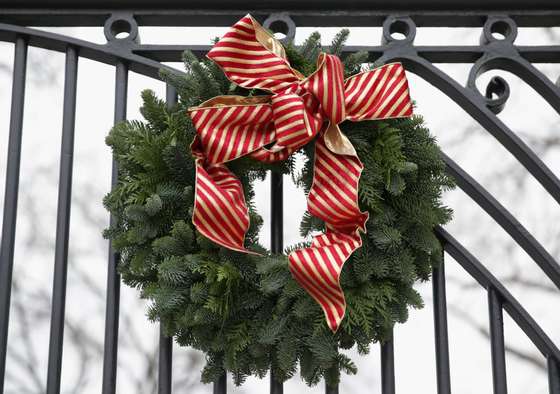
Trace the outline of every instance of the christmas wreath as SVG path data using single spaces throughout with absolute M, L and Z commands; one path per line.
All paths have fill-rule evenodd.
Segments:
M 372 343 L 385 340 L 396 322 L 406 322 L 409 307 L 420 308 L 423 301 L 413 286 L 417 280 L 428 280 L 433 266 L 441 260 L 442 249 L 432 229 L 451 220 L 451 210 L 441 204 L 441 192 L 454 186 L 440 157 L 438 148 L 420 116 L 413 115 L 405 74 L 399 63 L 366 70 L 367 53 L 357 53 L 338 59 L 349 31 L 343 30 L 335 38 L 327 54 L 321 51 L 320 36 L 314 32 L 301 47 L 283 46 L 248 15 L 233 26 L 202 61 L 189 52 L 184 53 L 185 76 L 162 71 L 162 77 L 179 92 L 179 103 L 171 109 L 151 91 L 144 91 L 141 112 L 146 122 L 128 121 L 117 124 L 106 139 L 118 164 L 118 183 L 103 202 L 115 219 L 105 233 L 120 256 L 118 268 L 123 281 L 149 300 L 148 318 L 161 323 L 166 333 L 180 344 L 204 351 L 207 363 L 202 372 L 203 382 L 214 382 L 228 370 L 238 385 L 249 375 L 265 376 L 271 369 L 276 380 L 285 381 L 298 371 L 310 386 L 324 378 L 329 386 L 339 382 L 340 372 L 357 373 L 354 363 L 339 350 L 355 347 L 363 355 Z M 272 169 L 291 176 L 307 193 L 309 212 L 301 220 L 300 232 L 303 237 L 314 236 L 313 241 L 292 246 L 281 255 L 272 255 L 257 241 L 262 220 L 254 208 L 254 183 Z M 303 170 L 295 171 L 294 154 L 303 156 Z

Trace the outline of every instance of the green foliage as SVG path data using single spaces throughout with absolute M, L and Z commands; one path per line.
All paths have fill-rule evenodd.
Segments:
M 335 36 L 333 40 L 329 49 L 329 53 L 330 53 L 337 56 L 341 56 L 342 52 L 342 50 L 348 38 L 350 33 L 349 29 L 341 29 Z
M 299 52 L 302 58 L 305 59 L 304 64 L 297 69 L 305 75 L 309 75 L 315 68 L 316 63 L 319 55 L 321 51 L 321 37 L 319 32 L 313 32 L 304 42 L 302 46 L 300 47 Z M 289 56 L 291 62 L 293 56 Z
M 330 386 L 337 383 L 341 372 L 356 374 L 356 365 L 339 350 L 356 346 L 360 353 L 368 353 L 371 343 L 384 340 L 394 323 L 406 321 L 409 307 L 420 308 L 423 302 L 412 286 L 416 281 L 429 279 L 432 267 L 441 257 L 441 248 L 432 228 L 450 220 L 452 212 L 441 203 L 441 192 L 454 186 L 446 174 L 437 146 L 420 117 L 373 122 L 343 123 L 342 130 L 348 135 L 365 165 L 360 184 L 359 196 L 361 207 L 371 213 L 362 247 L 354 253 L 344 267 L 341 279 L 347 302 L 347 313 L 336 335 L 327 330 L 322 310 L 290 276 L 286 254 L 307 244 L 291 246 L 284 255 L 270 255 L 258 242 L 258 231 L 263 219 L 255 212 L 253 183 L 273 167 L 289 175 L 307 192 L 311 186 L 313 173 L 313 143 L 300 150 L 305 162 L 301 173 L 294 173 L 293 159 L 270 165 L 243 158 L 228 164 L 244 184 L 252 224 L 246 239 L 248 247 L 264 256 L 247 255 L 220 248 L 197 233 L 191 222 L 195 167 L 188 148 L 196 133 L 185 109 L 217 95 L 230 93 L 249 94 L 232 85 L 217 66 L 207 60 L 198 60 L 188 52 L 184 55 L 186 76 L 163 73 L 163 78 L 177 89 L 181 99 L 176 107 L 169 108 L 149 90 L 142 93 L 144 122 L 130 121 L 117 124 L 106 139 L 118 164 L 119 176 L 116 186 L 103 200 L 114 219 L 105 233 L 120 256 L 119 270 L 125 283 L 138 289 L 142 297 L 149 301 L 148 318 L 161 322 L 166 333 L 173 336 L 180 345 L 193 347 L 205 352 L 207 361 L 201 375 L 204 382 L 216 381 L 227 369 L 237 385 L 250 375 L 263 376 L 272 368 L 278 380 L 283 381 L 295 375 L 299 367 L 302 378 L 311 385 L 324 378 Z M 291 64 L 305 74 L 312 72 L 321 47 L 319 33 L 313 33 L 300 49 L 286 48 Z M 325 227 L 321 221 L 306 214 L 301 223 L 301 235 L 306 236 Z M 345 58 L 347 76 L 360 70 L 368 55 L 354 54 Z M 329 49 L 340 54 L 348 33 L 342 30 Z

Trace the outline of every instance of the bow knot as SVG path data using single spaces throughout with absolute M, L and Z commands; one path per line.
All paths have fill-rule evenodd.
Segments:
M 235 24 L 209 51 L 208 57 L 220 66 L 229 80 L 244 88 L 264 90 L 272 94 L 265 96 L 219 96 L 189 110 L 197 135 L 191 147 L 197 168 L 193 223 L 204 236 L 225 247 L 250 254 L 244 246 L 244 238 L 249 226 L 249 217 L 241 183 L 223 164 L 246 155 L 265 162 L 283 160 L 316 137 L 314 180 L 308 196 L 308 211 L 326 223 L 326 233 L 313 238 L 312 247 L 293 251 L 289 257 L 289 267 L 294 278 L 321 306 L 331 330 L 336 331 L 345 313 L 346 302 L 338 280 L 343 264 L 361 244 L 360 232 L 364 232 L 368 214 L 358 208 L 358 183 L 363 166 L 350 141 L 340 130 L 339 124 L 346 120 L 357 121 L 412 116 L 412 107 L 404 69 L 397 62 L 344 79 L 344 68 L 339 57 L 321 52 L 315 72 L 306 77 L 291 67 L 281 44 L 248 15 Z

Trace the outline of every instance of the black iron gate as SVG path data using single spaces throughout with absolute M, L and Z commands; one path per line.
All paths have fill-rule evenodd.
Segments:
M 53 394 L 60 392 L 67 272 L 78 58 L 83 57 L 114 66 L 116 71 L 114 117 L 115 122 L 125 119 L 128 75 L 130 70 L 156 79 L 162 62 L 179 61 L 185 48 L 203 55 L 210 47 L 175 45 L 141 45 L 138 39 L 138 26 L 229 26 L 249 11 L 266 26 L 294 38 L 296 26 L 383 26 L 381 46 L 347 47 L 346 51 L 367 50 L 371 61 L 401 61 L 407 69 L 429 82 L 458 104 L 493 136 L 516 158 L 556 201 L 560 203 L 560 180 L 519 137 L 495 116 L 502 110 L 509 95 L 508 84 L 498 76 L 490 81 L 484 94 L 478 91 L 475 82 L 480 73 L 493 69 L 502 69 L 514 73 L 535 89 L 553 109 L 560 113 L 560 88 L 534 67 L 532 63 L 560 63 L 560 46 L 516 46 L 517 27 L 560 26 L 560 3 L 556 0 L 466 0 L 462 1 L 428 0 L 332 0 L 238 1 L 234 3 L 217 0 L 194 1 L 164 0 L 124 0 L 76 1 L 2 0 L 0 4 L 0 40 L 15 43 L 12 97 L 5 196 L 0 256 L 0 394 L 3 390 L 7 346 L 12 272 L 13 266 L 27 58 L 27 48 L 31 46 L 66 53 L 62 136 L 52 309 L 46 393 Z M 547 360 L 550 394 L 560 394 L 560 351 L 528 313 L 495 277 L 449 233 L 440 228 L 436 230 L 446 250 L 488 293 L 493 385 L 494 394 L 507 394 L 503 323 L 503 309 L 507 312 Z M 560 290 L 560 266 L 529 232 L 495 198 L 454 162 L 444 154 L 448 172 L 456 179 L 460 188 L 491 216 L 532 259 Z M 120 279 L 116 270 L 117 256 L 109 249 L 102 393 L 109 394 L 116 391 Z M 438 394 L 451 393 L 449 364 L 445 274 L 442 266 L 433 272 L 434 327 Z M 414 46 L 416 26 L 477 27 L 481 29 L 480 46 Z M 103 26 L 108 44 L 100 45 L 70 37 L 28 28 L 24 26 Z M 271 174 L 272 235 L 271 244 L 273 252 L 282 251 L 282 178 L 277 174 Z M 159 393 L 171 393 L 172 340 L 160 335 Z M 381 345 L 382 393 L 395 393 L 393 345 L 390 341 Z M 473 63 L 466 88 L 432 64 L 443 63 Z M 226 375 L 214 387 L 214 393 L 226 393 Z M 167 87 L 167 101 L 171 106 L 177 99 L 174 89 Z M 283 387 L 271 380 L 270 393 L 282 393 Z M 338 393 L 338 387 L 327 387 L 325 392 Z M 398 40 L 393 38 L 393 33 L 401 33 L 405 38 Z M 121 32 L 129 33 L 125 39 L 116 37 Z M 495 38 L 494 33 L 502 34 L 503 39 Z M 113 181 L 116 177 L 116 169 L 113 165 Z

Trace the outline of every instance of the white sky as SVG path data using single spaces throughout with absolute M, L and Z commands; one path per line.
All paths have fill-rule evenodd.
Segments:
M 30 47 L 29 59 L 40 66 L 28 70 L 21 173 L 21 192 L 41 203 L 41 211 L 36 213 L 20 208 L 15 261 L 15 274 L 28 279 L 27 285 L 51 288 L 54 250 L 36 250 L 25 246 L 26 236 L 34 226 L 39 232 L 41 241 L 53 241 L 56 222 L 56 194 L 61 126 L 64 55 Z M 525 171 L 514 158 L 460 108 L 428 83 L 409 73 L 411 93 L 427 123 L 445 151 L 496 197 L 558 260 L 559 256 L 557 237 L 560 232 L 560 208 L 537 182 L 528 176 L 519 187 L 508 175 Z M 80 58 L 76 122 L 74 185 L 74 195 L 88 196 L 86 210 L 96 217 L 106 217 L 100 202 L 110 185 L 110 151 L 104 144 L 104 138 L 111 126 L 113 117 L 114 70 L 108 66 Z M 505 232 L 464 194 L 458 190 L 446 195 L 446 201 L 455 211 L 455 219 L 447 228 L 497 276 L 508 275 L 513 267 L 520 267 L 523 275 L 548 283 L 544 276 L 524 252 L 512 244 Z M 412 312 L 407 324 L 397 326 L 395 333 L 397 393 L 435 392 L 435 370 L 430 283 L 417 286 L 426 301 L 426 308 Z M 450 312 L 449 317 L 451 367 L 453 393 L 461 394 L 491 392 L 490 346 L 478 333 Z M 548 104 L 514 75 L 503 72 L 489 72 L 478 79 L 481 91 L 492 75 L 503 75 L 509 83 L 512 94 L 504 112 L 498 117 L 521 136 L 544 137 L 554 135 L 558 130 L 558 116 Z M 73 213 L 71 224 L 71 250 L 77 257 L 71 263 L 84 267 L 99 286 L 104 286 L 106 278 L 106 248 L 100 234 L 102 226 L 84 226 L 84 216 Z M 525 290 L 514 286 L 509 289 L 524 305 L 556 343 L 560 343 L 560 297 Z M 448 258 L 446 268 L 451 281 L 448 285 L 448 300 L 453 307 L 471 313 L 474 319 L 483 323 L 487 322 L 486 295 L 482 289 L 466 289 L 456 285 L 456 281 L 469 282 L 467 276 L 452 259 Z M 103 305 L 79 287 L 72 285 L 73 271 L 70 266 L 67 313 L 77 320 L 86 322 L 92 337 L 103 338 Z M 226 29 L 202 28 L 151 28 L 139 28 L 143 43 L 206 44 Z M 343 377 L 341 393 L 380 393 L 379 352 L 376 345 L 371 355 L 361 358 L 354 354 L 359 370 L 358 377 Z M 546 375 L 508 355 L 508 379 L 511 393 L 547 393 Z M 424 45 L 462 44 L 474 45 L 478 43 L 479 29 L 453 29 L 419 28 L 415 44 Z M 285 179 L 285 246 L 300 241 L 298 233 L 299 221 L 305 209 L 305 196 Z M 11 75 L 5 72 L 0 74 L 0 179 L 5 179 L 11 85 Z M 157 343 L 157 326 L 147 322 L 135 291 L 122 286 L 122 308 L 136 308 L 135 324 L 148 348 Z M 128 98 L 128 118 L 139 119 L 140 91 L 149 87 L 164 97 L 164 83 L 131 73 Z M 349 45 L 378 45 L 381 28 L 352 28 Z M 258 187 L 257 205 L 265 220 L 262 233 L 263 244 L 268 244 L 269 233 L 268 186 L 267 181 Z M 33 336 L 40 359 L 37 368 L 45 371 L 48 346 L 48 325 L 34 329 Z M 66 28 L 50 30 L 100 43 L 105 41 L 101 28 Z M 553 44 L 543 29 L 520 29 L 517 44 Z M 523 348 L 534 349 L 519 329 L 506 317 L 506 340 Z M 471 65 L 437 65 L 464 86 Z M 72 347 L 66 347 L 63 360 L 63 386 L 70 383 L 75 370 Z M 268 388 L 268 380 L 250 379 L 246 385 L 230 391 L 236 393 L 264 393 Z M 99 393 L 101 380 L 101 360 L 96 360 L 90 378 L 83 393 Z M 296 378 L 286 384 L 285 393 L 323 392 L 322 385 L 309 390 Z M 541 158 L 556 173 L 560 173 L 560 155 L 558 148 Z M 13 44 L 0 43 L 0 63 L 12 64 Z M 118 393 L 135 393 L 124 373 L 118 375 Z M 554 81 L 560 74 L 559 65 L 535 65 Z M 55 84 L 39 83 L 40 75 L 46 70 L 55 77 Z M 135 365 L 135 353 L 120 352 L 122 363 Z M 339 29 L 320 29 L 326 45 Z M 298 29 L 296 41 L 300 42 L 315 28 Z M 473 130 L 468 140 L 460 140 L 461 132 L 469 127 Z M 53 167 L 53 176 L 41 175 L 41 168 Z M 211 392 L 211 387 L 201 387 L 193 393 Z M 3 186 L 0 190 L 0 204 L 3 204 Z M 186 372 L 175 367 L 175 375 Z M 25 201 L 20 201 L 20 207 L 27 207 Z M 18 342 L 13 333 L 9 340 Z

